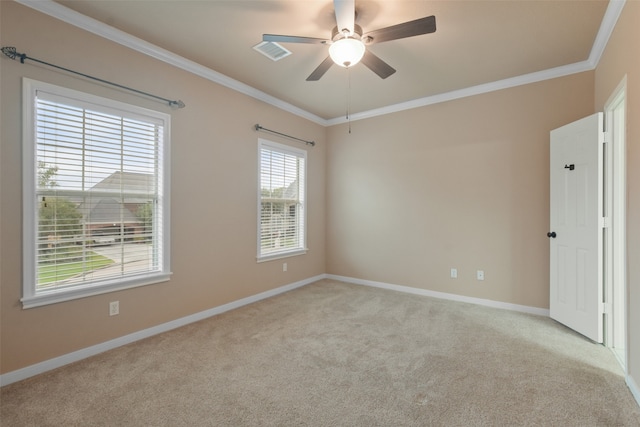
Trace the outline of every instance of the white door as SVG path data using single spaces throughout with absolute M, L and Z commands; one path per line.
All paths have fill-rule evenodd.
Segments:
M 603 113 L 598 113 L 552 131 L 551 132 L 550 159 L 550 230 L 548 234 L 550 243 L 550 317 L 599 343 L 603 342 L 603 265 L 602 261 L 603 163 Z

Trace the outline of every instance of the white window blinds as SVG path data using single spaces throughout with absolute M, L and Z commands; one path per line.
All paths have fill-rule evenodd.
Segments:
M 166 182 L 168 119 L 166 115 L 48 85 L 33 83 L 29 94 L 33 107 L 32 137 L 27 143 L 25 165 L 31 161 L 31 179 L 25 179 L 25 194 L 33 221 L 33 230 L 24 233 L 33 240 L 24 244 L 31 252 L 25 276 L 25 301 L 38 297 L 64 294 L 81 295 L 96 288 L 118 288 L 160 280 L 168 273 L 168 186 Z
M 275 143 L 264 140 L 259 140 L 259 204 L 258 259 L 262 260 L 305 253 L 306 247 L 305 210 L 306 151 Z

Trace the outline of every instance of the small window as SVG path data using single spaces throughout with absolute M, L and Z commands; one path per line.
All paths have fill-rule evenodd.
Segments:
M 168 183 L 169 147 L 169 115 L 31 80 L 24 79 L 24 214 L 24 269 L 23 304 L 26 308 L 136 286 L 169 280 L 169 187 Z
M 259 170 L 258 257 L 259 261 L 302 254 L 306 252 L 306 245 L 305 214 L 306 210 L 305 193 L 306 169 L 306 151 L 260 139 L 259 144 Z

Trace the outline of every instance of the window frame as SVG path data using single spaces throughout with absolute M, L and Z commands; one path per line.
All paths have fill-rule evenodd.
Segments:
M 262 262 L 296 256 L 306 254 L 308 250 L 307 245 L 307 186 L 308 168 L 307 151 L 287 145 L 278 143 L 266 139 L 258 138 L 257 193 L 257 262 Z M 301 243 L 298 247 L 270 253 L 262 254 L 262 240 L 261 236 L 262 226 L 261 218 L 262 214 L 262 149 L 274 151 L 287 155 L 292 155 L 301 158 L 304 162 L 301 209 L 303 214 L 299 216 L 297 226 L 299 234 L 302 232 Z
M 120 290 L 168 281 L 171 275 L 170 256 L 170 134 L 170 115 L 165 113 L 59 86 L 23 77 L 23 160 L 22 206 L 23 210 L 23 295 L 21 299 L 24 309 L 62 302 Z M 46 290 L 37 290 L 38 249 L 37 245 L 39 211 L 36 198 L 38 192 L 36 175 L 38 159 L 37 146 L 37 105 L 36 98 L 38 92 L 45 92 L 54 96 L 73 100 L 81 104 L 95 106 L 97 111 L 122 114 L 123 117 L 142 116 L 163 122 L 162 142 L 158 152 L 158 166 L 159 184 L 157 190 L 158 209 L 161 209 L 161 224 L 154 225 L 154 239 L 157 239 L 160 254 L 158 260 L 159 268 L 154 271 L 113 278 L 92 281 L 76 286 Z

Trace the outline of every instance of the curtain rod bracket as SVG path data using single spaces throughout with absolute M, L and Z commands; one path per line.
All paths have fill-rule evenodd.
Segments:
M 6 46 L 1 48 L 1 51 L 8 57 L 13 60 L 20 59 L 20 63 L 24 64 L 26 59 L 36 62 L 74 74 L 97 81 L 142 95 L 166 102 L 173 108 L 184 108 L 185 104 L 180 100 L 172 100 L 168 99 L 122 85 L 99 78 L 79 72 L 59 66 L 37 59 L 29 57 L 24 53 L 18 53 L 15 47 Z
M 272 130 L 265 128 L 258 124 L 257 123 L 254 127 L 256 131 L 261 131 L 261 130 L 275 134 L 295 140 L 302 142 L 308 145 L 315 146 L 315 142 L 313 141 L 309 141 L 299 138 L 282 133 Z

